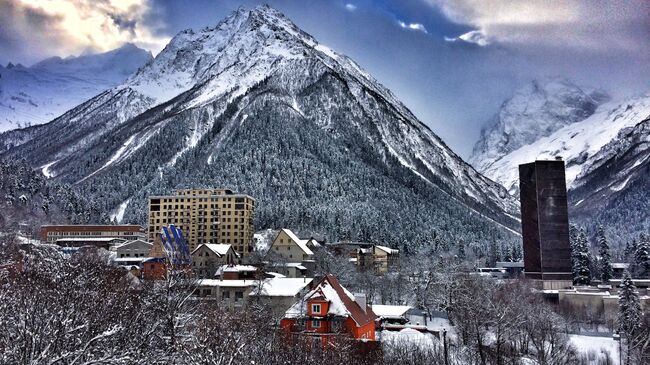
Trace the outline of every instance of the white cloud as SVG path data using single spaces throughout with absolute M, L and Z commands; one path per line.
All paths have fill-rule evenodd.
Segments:
M 484 33 L 480 30 L 474 30 L 463 34 L 457 37 L 444 37 L 445 41 L 452 42 L 461 41 L 478 45 L 483 47 L 489 45 L 490 43 L 488 39 Z
M 345 6 L 346 10 L 351 11 L 355 11 L 357 8 L 357 6 L 351 3 L 347 3 Z
M 398 21 L 398 25 L 403 28 L 413 30 L 420 31 L 424 33 L 428 33 L 426 29 L 423 24 L 419 23 L 406 23 L 402 21 Z
M 161 50 L 168 41 L 168 37 L 162 37 L 156 34 L 157 27 L 153 22 L 150 0 L 51 0 L 47 1 L 29 0 L 3 0 L 0 4 L 0 24 L 2 24 L 4 35 L 0 36 L 0 47 L 5 51 L 11 47 L 30 51 L 33 58 L 54 55 L 65 56 L 90 51 L 101 52 L 110 50 L 129 42 L 150 50 L 155 53 Z
M 439 9 L 451 20 L 457 23 L 471 26 L 480 34 L 473 31 L 457 37 L 459 39 L 465 36 L 475 43 L 479 39 L 508 43 L 521 43 L 541 45 L 566 46 L 599 50 L 623 49 L 634 50 L 647 36 L 647 25 L 650 20 L 650 2 L 643 0 L 630 0 L 622 2 L 594 2 L 590 0 L 573 0 L 550 2 L 543 0 L 522 0 L 518 1 L 504 0 L 423 0 Z M 477 33 L 483 36 L 476 39 Z

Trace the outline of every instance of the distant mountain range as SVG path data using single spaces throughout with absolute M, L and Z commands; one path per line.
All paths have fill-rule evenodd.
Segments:
M 42 61 L 30 67 L 17 64 L 0 65 L 0 132 L 21 127 L 45 123 L 50 121 L 72 108 L 105 90 L 122 83 L 134 72 L 153 58 L 151 53 L 128 43 L 120 48 L 105 53 L 66 58 L 54 57 Z
M 516 93 L 513 98 L 505 102 L 490 127 L 483 131 L 481 139 L 476 145 L 471 160 L 480 172 L 504 185 L 512 194 L 518 195 L 518 165 L 538 159 L 553 159 L 558 156 L 566 161 L 571 221 L 592 228 L 599 224 L 604 224 L 615 240 L 622 241 L 629 240 L 640 231 L 650 229 L 650 105 L 650 94 L 634 97 L 626 100 L 608 101 L 604 93 L 585 90 L 566 80 L 554 80 L 547 84 L 535 82 Z
M 279 12 L 265 5 L 251 10 L 239 9 L 215 26 L 196 31 L 187 29 L 174 37 L 164 50 L 127 80 L 72 109 L 50 123 L 0 134 L 4 158 L 23 158 L 55 181 L 70 183 L 123 222 L 147 224 L 147 196 L 172 192 L 176 187 L 228 187 L 257 198 L 256 225 L 260 228 L 290 227 L 303 232 L 319 232 L 328 239 L 374 240 L 412 250 L 430 243 L 437 237 L 453 245 L 460 240 L 482 247 L 497 242 L 514 242 L 519 225 L 517 201 L 501 186 L 482 176 L 455 154 L 431 130 L 419 121 L 393 94 L 350 59 L 322 45 Z

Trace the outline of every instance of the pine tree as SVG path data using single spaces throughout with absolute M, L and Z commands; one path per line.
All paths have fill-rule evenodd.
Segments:
M 460 240 L 458 244 L 458 258 L 462 260 L 463 260 L 466 258 L 465 245 L 463 240 Z
M 589 257 L 588 242 L 584 230 L 581 230 L 572 248 L 573 274 L 573 281 L 575 285 L 589 285 L 591 280 L 591 273 L 589 267 Z
M 618 322 L 619 332 L 621 336 L 628 340 L 628 359 L 627 363 L 629 363 L 629 356 L 630 352 L 629 345 L 629 340 L 636 332 L 639 329 L 641 321 L 641 309 L 639 297 L 629 271 L 625 270 L 620 287 L 619 294 L 619 313 Z
M 604 232 L 604 228 L 601 224 L 598 229 L 597 238 L 599 249 L 599 263 L 600 277 L 603 283 L 608 282 L 612 279 L 613 272 L 611 264 L 610 247 Z
M 634 257 L 634 270 L 635 274 L 639 277 L 645 277 L 650 275 L 650 240 L 645 233 L 641 233 L 637 245 Z

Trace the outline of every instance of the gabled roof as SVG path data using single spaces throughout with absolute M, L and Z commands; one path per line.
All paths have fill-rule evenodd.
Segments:
M 229 244 L 200 244 L 196 249 L 192 251 L 192 255 L 193 254 L 197 251 L 203 246 L 204 246 L 214 253 L 220 257 L 226 255 L 232 246 Z
M 321 299 L 329 302 L 328 315 L 350 317 L 355 321 L 358 326 L 362 326 L 375 320 L 376 316 L 371 307 L 367 305 L 365 312 L 356 301 L 354 296 L 339 283 L 335 276 L 329 274 L 322 278 L 313 290 L 308 293 L 298 302 L 293 305 L 284 315 L 288 318 L 294 318 L 302 316 L 307 313 L 306 308 L 307 302 L 311 299 Z
M 283 232 L 288 235 L 290 239 L 294 241 L 304 252 L 305 254 L 309 255 L 313 255 L 313 251 L 307 246 L 308 239 L 303 240 L 299 238 L 290 230 L 285 228 L 285 229 L 280 230 Z
M 315 248 L 319 248 L 322 247 L 322 244 L 315 239 L 313 238 L 309 238 L 311 239 L 307 240 L 307 245 L 308 247 L 311 246 Z
M 154 244 L 140 239 L 135 239 L 137 240 L 133 240 L 125 242 L 119 245 L 115 246 L 116 249 L 124 249 L 128 247 L 129 246 L 139 244 L 137 245 L 141 245 L 143 244 L 150 249 L 153 245 Z

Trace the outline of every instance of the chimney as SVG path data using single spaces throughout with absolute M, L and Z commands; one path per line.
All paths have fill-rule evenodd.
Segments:
M 355 297 L 355 301 L 361 308 L 365 313 L 367 310 L 366 295 L 363 293 L 355 293 L 354 296 Z
M 560 161 L 564 160 L 563 159 L 561 155 L 557 155 L 556 157 L 555 155 L 555 160 Z

